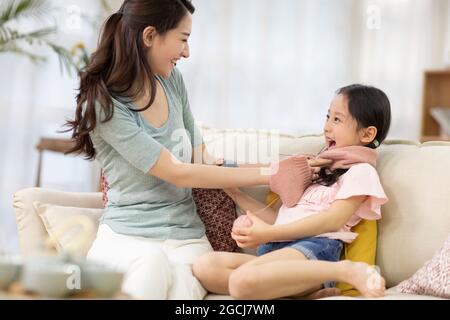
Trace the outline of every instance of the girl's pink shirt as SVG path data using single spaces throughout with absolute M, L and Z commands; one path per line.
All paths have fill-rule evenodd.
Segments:
M 361 219 L 372 220 L 376 220 L 381 218 L 381 205 L 385 204 L 388 200 L 382 186 L 376 169 L 372 166 L 366 163 L 361 163 L 352 166 L 346 173 L 339 177 L 338 181 L 330 187 L 317 184 L 312 185 L 307 188 L 298 203 L 293 207 L 289 208 L 283 205 L 279 211 L 275 224 L 287 224 L 327 210 L 331 206 L 334 201 L 339 200 L 348 199 L 354 196 L 359 196 L 363 195 L 368 196 L 356 211 L 339 231 L 317 235 L 317 237 L 326 237 L 332 239 L 339 239 L 347 243 L 351 243 L 356 238 L 358 234 L 350 231 L 352 227 L 358 224 Z

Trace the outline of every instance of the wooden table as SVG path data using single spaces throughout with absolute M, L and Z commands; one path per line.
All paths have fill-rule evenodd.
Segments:
M 0 300 L 41 300 L 58 299 L 56 300 L 64 299 L 64 300 L 68 299 L 73 300 L 71 299 L 89 300 L 93 299 L 106 300 L 130 300 L 130 297 L 123 293 L 119 293 L 111 297 L 106 298 L 98 296 L 93 292 L 83 292 L 72 294 L 68 296 L 60 298 L 48 297 L 42 296 L 38 294 L 28 292 L 23 288 L 19 282 L 16 282 L 11 285 L 7 291 L 0 291 Z

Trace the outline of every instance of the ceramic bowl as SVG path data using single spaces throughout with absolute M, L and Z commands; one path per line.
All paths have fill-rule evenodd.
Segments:
M 26 290 L 37 293 L 44 297 L 50 297 L 59 298 L 64 297 L 76 291 L 79 286 L 79 283 L 77 287 L 77 281 L 79 282 L 80 275 L 79 266 L 58 261 L 47 262 L 37 261 L 35 260 L 25 263 L 21 279 L 22 285 Z
M 17 281 L 20 277 L 21 272 L 22 268 L 22 260 L 16 257 L 6 256 L 0 256 L 0 290 L 6 290 L 13 282 Z

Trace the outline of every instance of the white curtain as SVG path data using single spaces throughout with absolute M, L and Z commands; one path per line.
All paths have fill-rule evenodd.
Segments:
M 197 120 L 206 125 L 224 128 L 253 128 L 278 129 L 284 132 L 299 133 L 321 132 L 325 114 L 335 90 L 341 86 L 356 82 L 379 86 L 389 95 L 394 116 L 389 138 L 419 139 L 423 70 L 442 67 L 450 62 L 450 0 L 194 0 L 193 32 L 190 40 L 191 58 L 179 64 L 188 88 L 192 109 Z M 0 250 L 18 251 L 15 220 L 12 208 L 12 194 L 19 189 L 33 186 L 36 173 L 37 157 L 35 146 L 40 136 L 57 136 L 65 117 L 72 115 L 78 82 L 76 77 L 61 76 L 57 59 L 51 56 L 46 64 L 36 66 L 24 59 L 11 55 L 0 55 L 0 183 Z M 44 157 L 42 186 L 65 190 L 92 191 L 96 186 L 96 167 L 82 159 L 46 153 Z M 69 48 L 81 40 L 92 51 L 95 47 L 98 31 L 83 20 L 79 29 L 71 25 L 69 5 L 79 6 L 82 14 L 95 19 L 99 12 L 99 1 L 81 0 L 72 3 L 54 0 L 55 4 L 64 9 L 58 18 L 61 31 L 56 40 Z M 113 4 L 116 9 L 122 1 L 115 0 Z
M 286 132 L 301 133 L 320 132 L 327 108 L 335 90 L 341 86 L 357 82 L 381 87 L 388 95 L 392 103 L 393 121 L 389 138 L 418 139 L 420 130 L 422 76 L 425 69 L 442 68 L 445 61 L 445 51 L 449 62 L 449 36 L 449 0 L 276 0 L 229 0 L 225 1 L 195 0 L 197 10 L 194 16 L 190 60 L 180 63 L 190 94 L 191 105 L 197 119 L 207 125 L 226 128 L 231 127 L 278 129 Z

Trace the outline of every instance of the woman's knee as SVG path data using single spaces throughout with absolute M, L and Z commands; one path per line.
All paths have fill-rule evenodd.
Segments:
M 253 271 L 253 267 L 249 266 L 245 266 L 237 269 L 232 272 L 229 279 L 229 290 L 230 294 L 233 298 L 240 299 L 252 299 L 255 291 L 256 286 L 258 282 L 258 274 Z
M 134 297 L 144 299 L 167 299 L 168 291 L 172 284 L 171 267 L 169 260 L 162 250 L 152 250 L 135 259 L 126 272 L 123 287 L 124 292 L 129 294 Z
M 169 291 L 168 298 L 170 300 L 199 300 L 203 299 L 207 292 L 200 282 L 193 274 L 191 269 L 191 265 L 185 264 L 173 265 L 172 285 Z

